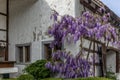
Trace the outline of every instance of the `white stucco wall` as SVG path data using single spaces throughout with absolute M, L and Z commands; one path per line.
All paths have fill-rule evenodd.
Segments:
M 75 16 L 75 3 L 74 5 L 75 1 L 73 0 L 61 0 L 63 1 L 57 0 L 11 0 L 10 3 L 10 17 L 9 34 L 9 47 L 10 47 L 9 49 L 10 55 L 15 55 L 15 44 L 21 44 L 30 42 L 34 43 L 47 38 L 45 35 L 45 31 L 46 32 L 48 27 L 52 24 L 52 21 L 50 20 L 50 16 L 52 12 L 52 9 L 54 9 L 62 15 L 67 14 L 71 14 L 69 15 Z M 33 31 L 34 32 L 38 35 L 42 35 L 43 36 L 36 36 L 39 38 L 34 40 L 36 41 L 34 41 Z M 15 60 L 15 56 L 9 56 L 10 61 L 11 60 Z M 37 51 L 36 53 L 38 53 Z M 42 31 L 42 34 L 41 33 Z
M 6 0 L 0 0 L 0 12 L 5 13 L 6 13 Z
M 116 53 L 113 51 L 109 51 L 107 54 L 106 61 L 107 59 L 106 65 L 107 69 L 111 69 L 113 73 L 114 72 L 115 74 L 116 70 Z
M 0 14 L 0 29 L 2 29 L 6 30 L 6 16 Z M 6 13 L 6 0 L 0 0 L 0 12 L 2 13 Z M 6 31 L 0 31 L 0 40 L 2 40 L 6 41 Z M 5 46 L 3 42 L 0 42 L 0 46 Z
M 10 15 L 9 34 L 9 60 L 11 61 L 15 61 L 16 58 L 15 57 L 16 52 L 15 47 L 16 49 L 15 45 L 18 44 L 30 43 L 32 44 L 31 49 L 32 47 L 31 54 L 31 61 L 33 62 L 37 60 L 42 58 L 42 44 L 41 44 L 43 41 L 47 41 L 52 40 L 45 35 L 45 33 L 50 25 L 52 25 L 52 20 L 50 20 L 50 17 L 52 13 L 53 8 L 54 9 L 61 15 L 67 14 L 71 15 L 75 17 L 75 16 L 79 16 L 80 11 L 79 10 L 82 7 L 78 6 L 75 6 L 78 4 L 79 6 L 79 0 L 10 0 Z M 21 71 L 24 67 L 24 65 L 20 65 L 16 64 L 20 71 L 19 71 L 21 74 Z M 65 44 L 65 47 L 70 49 L 71 46 L 67 44 Z M 35 39 L 34 34 L 36 34 L 36 38 Z M 72 46 L 77 46 L 73 44 Z M 71 48 L 75 50 L 76 48 Z M 79 9 L 78 10 L 74 10 L 77 9 Z M 76 51 L 78 51 L 77 49 Z
M 6 16 L 0 15 L 0 29 L 6 29 Z

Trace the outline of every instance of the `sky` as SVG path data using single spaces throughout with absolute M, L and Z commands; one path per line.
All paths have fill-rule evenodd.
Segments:
M 120 17 L 120 0 L 101 0 L 106 6 L 107 4 L 107 8 L 108 7 Z

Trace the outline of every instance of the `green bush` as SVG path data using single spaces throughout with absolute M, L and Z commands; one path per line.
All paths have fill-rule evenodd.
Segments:
M 108 69 L 106 73 L 106 78 L 110 78 L 111 79 L 116 80 L 116 78 L 115 74 L 112 70 L 112 69 L 111 65 L 109 68 L 108 66 Z
M 34 77 L 32 75 L 28 74 L 24 74 L 20 76 L 19 76 L 17 80 L 34 80 Z
M 116 79 L 115 74 L 116 73 L 111 72 L 107 72 L 106 77 L 114 80 Z
M 37 60 L 37 61 L 27 66 L 24 70 L 26 72 L 34 76 L 34 78 L 38 80 L 39 79 L 47 78 L 50 77 L 50 73 L 51 74 L 49 69 L 45 68 L 45 65 L 47 61 L 45 60 Z

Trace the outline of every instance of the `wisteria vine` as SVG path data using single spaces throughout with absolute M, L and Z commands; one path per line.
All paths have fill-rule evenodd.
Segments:
M 75 43 L 82 38 L 87 37 L 100 41 L 101 41 L 103 38 L 105 42 L 112 42 L 114 44 L 120 44 L 119 40 L 118 42 L 117 39 L 117 35 L 116 30 L 109 22 L 110 15 L 109 13 L 105 14 L 102 16 L 96 15 L 98 14 L 93 14 L 88 11 L 84 12 L 81 16 L 76 18 L 69 15 L 62 15 L 64 16 L 59 15 L 55 10 L 54 13 L 51 17 L 54 21 L 54 22 L 52 26 L 53 27 L 49 27 L 48 34 L 53 37 L 54 37 L 54 41 L 51 44 L 51 48 L 54 48 L 56 46 L 60 47 L 64 42 L 67 39 L 65 38 L 71 37 Z M 90 69 L 90 65 L 88 61 L 83 58 L 79 56 L 73 57 L 71 54 L 64 51 L 56 51 L 56 52 L 52 54 L 52 56 L 53 62 L 48 62 L 46 65 L 46 67 L 50 69 L 54 72 L 57 72 L 66 78 L 71 78 L 84 77 L 88 77 L 91 73 Z M 100 11 L 103 12 L 104 12 L 104 9 L 101 8 Z M 120 47 L 119 45 L 116 47 Z
M 52 42 L 51 47 L 54 47 L 55 45 L 60 46 L 61 46 L 61 45 L 68 36 L 73 38 L 75 43 L 76 42 L 80 39 L 80 38 L 85 37 L 95 38 L 97 40 L 101 40 L 103 37 L 105 40 L 106 41 L 110 41 L 115 42 L 117 38 L 116 29 L 112 26 L 111 25 L 108 21 L 109 21 L 110 15 L 109 13 L 106 14 L 102 17 L 101 17 L 98 15 L 94 15 L 87 11 L 88 12 L 84 12 L 81 17 L 79 17 L 75 18 L 69 15 L 60 16 L 56 11 L 55 14 L 53 14 L 51 18 L 55 19 L 54 20 L 54 24 L 50 28 L 49 27 L 48 34 L 54 37 L 54 41 Z M 59 21 L 58 16 L 62 18 Z
M 75 57 L 71 54 L 66 52 L 60 51 L 58 51 L 52 54 L 52 58 L 54 61 L 54 63 L 48 62 L 45 66 L 54 72 L 58 72 L 60 76 L 60 77 L 69 78 L 85 77 L 87 77 L 92 74 L 90 70 L 90 65 L 88 61 L 82 58 L 77 55 Z

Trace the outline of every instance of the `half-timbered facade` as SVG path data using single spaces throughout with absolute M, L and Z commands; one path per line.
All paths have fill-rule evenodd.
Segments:
M 98 0 L 0 0 L 0 74 L 10 74 L 11 78 L 17 76 L 22 73 L 22 71 L 26 65 L 27 65 L 39 59 L 49 59 L 51 52 L 52 54 L 52 49 L 49 48 L 50 43 L 53 39 L 54 38 L 49 38 L 46 34 L 47 31 L 49 26 L 52 25 L 53 21 L 49 19 L 52 13 L 52 10 L 56 10 L 60 15 L 68 14 L 72 16 L 76 17 L 80 16 L 83 12 L 88 10 L 93 13 L 97 13 L 101 15 L 101 13 L 97 12 L 97 9 L 104 6 L 106 9 L 106 11 L 111 13 L 111 24 L 117 28 L 118 32 L 119 32 L 120 21 L 119 17 L 115 14 L 106 6 L 100 1 Z M 84 50 L 91 55 L 97 56 L 95 55 L 98 51 L 96 44 L 98 44 L 102 46 L 103 62 L 102 69 L 103 67 L 103 72 L 100 72 L 101 66 L 97 61 L 93 64 L 94 72 L 96 73 L 92 76 L 98 76 L 105 73 L 106 69 L 110 64 L 112 67 L 113 72 L 119 72 L 119 50 L 114 47 L 110 47 L 107 49 L 105 48 L 105 44 L 95 40 L 92 40 L 93 43 L 90 43 L 90 39 L 86 38 L 85 37 L 86 42 L 84 45 Z M 79 48 L 79 44 L 69 44 L 65 42 L 61 49 L 66 49 L 67 51 L 71 51 L 71 53 L 76 53 L 76 54 L 80 51 Z M 93 46 L 90 50 L 89 46 L 91 45 Z M 110 62 L 112 57 L 113 61 L 114 62 Z

